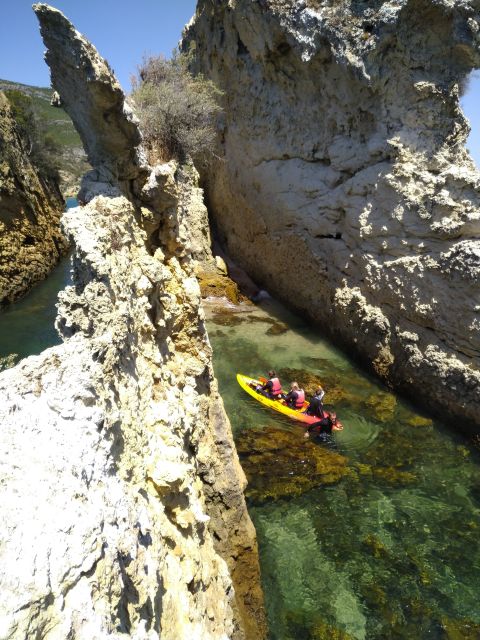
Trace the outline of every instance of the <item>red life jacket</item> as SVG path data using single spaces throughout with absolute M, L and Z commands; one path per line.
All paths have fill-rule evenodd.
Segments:
M 303 408 L 303 405 L 305 401 L 305 393 L 303 389 L 298 389 L 300 390 L 296 390 L 297 398 L 296 396 L 295 407 L 296 409 L 300 409 Z
M 276 376 L 275 378 L 271 378 L 272 385 L 271 394 L 275 396 L 280 394 L 281 392 L 281 385 L 279 380 Z

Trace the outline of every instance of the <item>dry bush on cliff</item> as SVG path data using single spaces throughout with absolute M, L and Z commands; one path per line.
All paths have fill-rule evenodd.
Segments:
M 213 152 L 215 144 L 215 123 L 221 109 L 218 103 L 221 93 L 212 82 L 201 76 L 193 76 L 188 69 L 188 61 L 185 55 L 176 52 L 170 61 L 161 56 L 146 58 L 138 71 L 139 77 L 132 80 L 133 90 L 132 95 L 140 122 L 145 144 L 149 153 L 151 161 L 167 161 L 173 158 L 184 160 L 188 155 L 198 161 L 203 161 Z

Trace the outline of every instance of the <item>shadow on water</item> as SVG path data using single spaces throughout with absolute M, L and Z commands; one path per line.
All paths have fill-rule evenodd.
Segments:
M 214 368 L 233 429 L 240 458 L 249 481 L 247 496 L 250 513 L 257 530 L 271 638 L 275 640 L 421 638 L 447 639 L 480 638 L 480 610 L 477 603 L 480 584 L 480 551 L 477 542 L 480 531 L 480 507 L 479 452 L 450 427 L 419 414 L 406 402 L 371 379 L 305 323 L 271 299 L 237 315 L 207 309 L 207 323 L 214 354 Z M 309 391 L 320 381 L 326 390 L 326 403 L 333 405 L 346 428 L 326 444 L 313 443 L 303 438 L 303 428 L 285 417 L 271 413 L 242 391 L 235 379 L 236 372 L 263 376 L 269 367 L 277 368 L 285 387 L 295 378 Z M 288 325 L 288 331 L 268 332 L 273 323 Z
M 39 354 L 45 349 L 60 343 L 60 339 L 55 329 L 54 324 L 57 311 L 56 307 L 58 292 L 71 282 L 69 257 L 64 257 L 51 273 L 47 279 L 37 284 L 20 300 L 0 311 L 0 359 L 15 353 L 20 358 Z M 67 198 L 67 208 L 75 207 L 77 203 L 75 198 Z

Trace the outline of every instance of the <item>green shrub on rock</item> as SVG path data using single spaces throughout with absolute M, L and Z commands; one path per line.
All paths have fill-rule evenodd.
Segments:
M 218 103 L 221 93 L 212 82 L 201 76 L 193 76 L 188 69 L 188 58 L 183 54 L 176 52 L 172 58 L 167 60 L 162 56 L 146 58 L 139 69 L 138 78 L 133 79 L 133 90 L 132 95 L 140 122 L 145 144 L 151 161 L 167 161 L 173 158 L 183 161 L 189 156 L 198 161 L 205 161 L 215 150 L 215 124 L 221 109 Z

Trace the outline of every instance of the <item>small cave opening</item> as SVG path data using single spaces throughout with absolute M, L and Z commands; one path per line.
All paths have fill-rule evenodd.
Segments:
M 478 106 L 480 99 L 480 68 L 471 72 L 466 78 L 461 89 L 460 103 L 463 112 L 469 122 L 471 129 L 466 143 L 467 149 L 475 162 L 476 166 L 480 169 L 480 113 Z
M 23 245 L 26 246 L 31 246 L 35 245 L 36 241 L 36 240 L 34 237 L 30 235 L 26 235 L 23 240 Z

